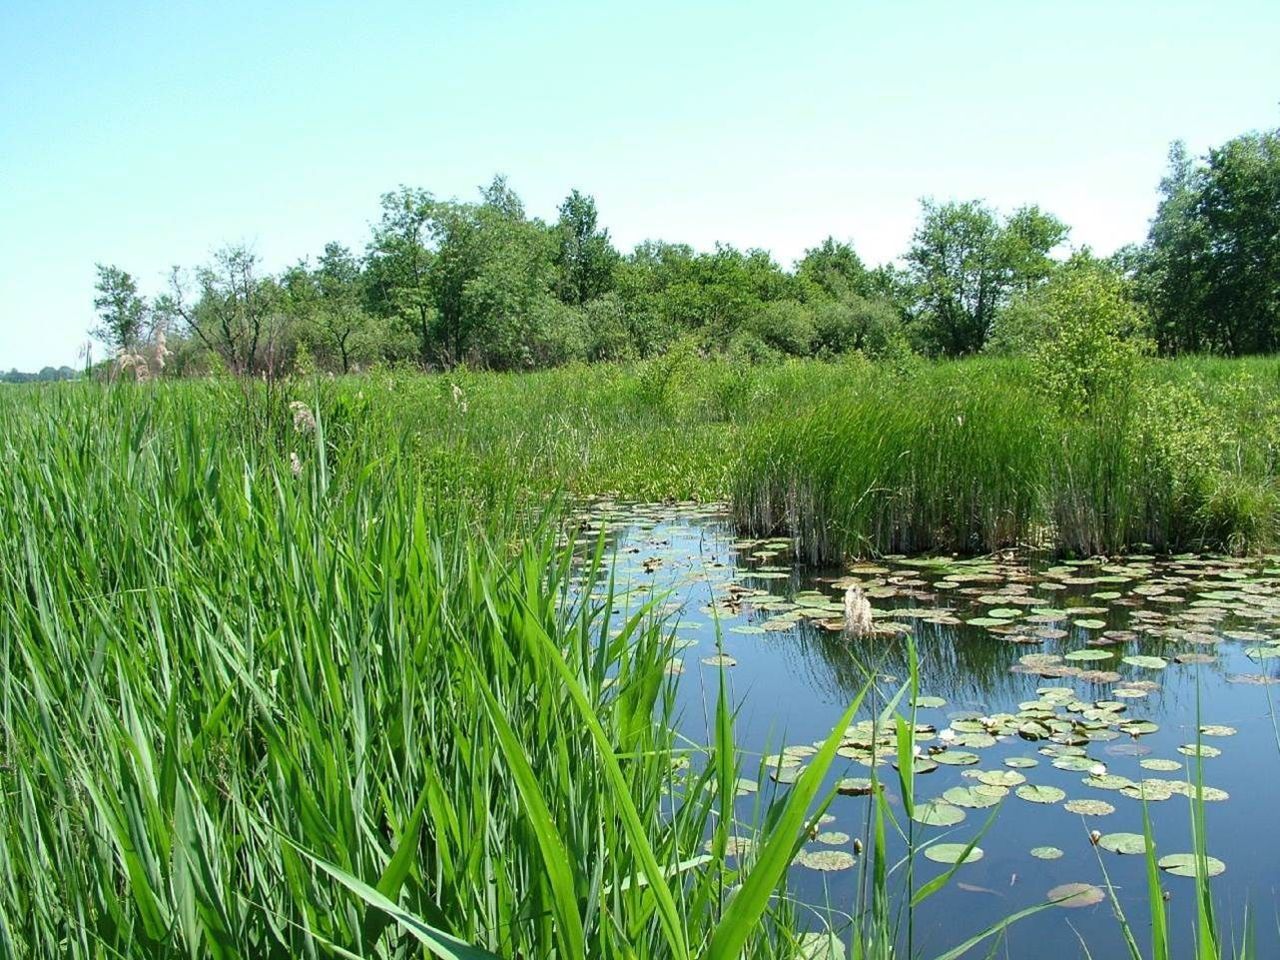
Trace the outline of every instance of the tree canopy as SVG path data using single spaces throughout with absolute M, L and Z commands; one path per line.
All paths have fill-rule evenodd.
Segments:
M 332 242 L 275 276 L 265 272 L 255 252 L 242 245 L 225 247 L 194 269 L 174 268 L 166 291 L 148 301 L 129 272 L 114 265 L 98 265 L 93 334 L 117 352 L 131 351 L 158 333 L 169 333 L 167 372 L 206 368 L 213 361 L 236 373 L 271 373 L 304 359 L 343 373 L 374 363 L 413 363 L 432 370 L 467 365 L 506 371 L 577 361 L 645 359 L 676 344 L 758 360 L 859 351 L 871 357 L 899 357 L 913 351 L 940 357 L 1030 349 L 1079 320 L 1081 343 L 1090 335 L 1151 340 L 1163 352 L 1255 353 L 1280 350 L 1280 131 L 1244 134 L 1196 159 L 1175 143 L 1147 241 L 1101 261 L 1084 251 L 1070 251 L 1065 222 L 1032 203 L 1003 214 L 981 200 L 924 201 L 910 247 L 899 262 L 868 266 L 849 241 L 827 236 L 787 269 L 767 251 L 719 244 L 703 252 L 673 241 L 647 240 L 625 253 L 616 248 L 593 196 L 574 188 L 559 206 L 553 223 L 531 216 L 506 178 L 497 176 L 472 199 L 442 199 L 420 187 L 402 186 L 385 194 L 363 252 Z M 1095 323 L 1066 309 L 1067 299 L 1087 295 L 1109 318 L 1139 312 L 1144 322 Z

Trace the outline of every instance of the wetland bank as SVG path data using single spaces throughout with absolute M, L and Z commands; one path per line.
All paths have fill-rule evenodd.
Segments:
M 252 384 L 236 378 L 20 388 L 1 393 L 5 692 L 0 927 L 13 943 L 170 954 L 195 944 L 232 955 L 395 955 L 415 942 L 442 956 L 831 956 L 989 952 L 1108 956 L 1167 927 L 1172 957 L 1209 936 L 1222 956 L 1252 928 L 1259 956 L 1273 948 L 1270 809 L 1279 754 L 1271 705 L 1280 613 L 1280 562 L 1274 554 L 1275 360 L 1151 362 L 1127 430 L 1043 402 L 1016 361 L 980 360 L 894 369 L 858 361 L 749 367 L 699 360 L 667 395 L 655 398 L 646 369 L 595 365 L 526 375 L 397 373 Z M 873 631 L 844 634 L 844 592 L 856 586 L 873 605 Z M 1116 545 L 1105 556 L 1073 550 L 1065 530 Z M 750 498 L 760 489 L 788 508 L 769 518 Z M 1108 510 L 1072 513 L 1087 484 Z

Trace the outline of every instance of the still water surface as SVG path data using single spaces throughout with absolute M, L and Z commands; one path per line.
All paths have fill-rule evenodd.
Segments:
M 886 697 L 907 677 L 906 635 L 913 637 L 920 663 L 922 737 L 923 771 L 916 779 L 916 802 L 938 800 L 944 826 L 915 824 L 917 843 L 970 841 L 994 812 L 994 823 L 980 841 L 982 859 L 961 865 L 950 887 L 924 904 L 915 918 L 915 945 L 924 956 L 936 955 L 1067 883 L 1105 884 L 1104 867 L 1141 944 L 1148 934 L 1144 858 L 1096 848 L 1089 833 L 1142 833 L 1142 795 L 1146 795 L 1160 857 L 1193 850 L 1186 778 L 1195 773 L 1198 709 L 1209 850 L 1226 868 L 1212 881 L 1223 928 L 1240 938 L 1247 905 L 1262 956 L 1280 956 L 1276 887 L 1280 886 L 1280 753 L 1271 702 L 1280 696 L 1280 587 L 1280 559 L 1130 557 L 1077 563 L 1008 558 L 961 561 L 888 558 L 842 570 L 794 567 L 785 541 L 743 541 L 716 508 L 600 504 L 589 511 L 587 530 L 607 530 L 621 609 L 661 595 L 682 645 L 670 669 L 679 673 L 680 733 L 706 744 L 721 663 L 737 706 L 736 735 L 744 754 L 742 815 L 782 790 L 871 675 Z M 1081 938 L 1096 958 L 1127 955 L 1110 902 L 1048 909 L 1012 926 L 993 955 L 1057 960 L 1084 956 Z M 835 918 L 855 911 L 861 864 L 842 870 L 813 869 L 803 855 L 790 880 L 792 894 Z M 853 837 L 868 843 L 869 797 L 838 794 L 823 829 L 827 844 L 812 842 L 806 851 L 853 851 Z M 1171 927 L 1179 956 L 1191 956 L 1195 880 L 1164 873 Z M 835 628 L 845 588 L 855 582 L 870 596 L 881 631 L 851 639 Z M 868 778 L 871 743 L 854 732 L 830 778 Z M 904 819 L 895 772 L 886 758 L 877 769 L 900 821 Z M 920 856 L 915 863 L 917 886 L 948 869 Z M 1072 812 L 1070 801 L 1102 801 L 1105 814 Z M 1031 855 L 1044 846 L 1062 851 L 1055 860 Z M 897 839 L 890 863 L 906 849 Z

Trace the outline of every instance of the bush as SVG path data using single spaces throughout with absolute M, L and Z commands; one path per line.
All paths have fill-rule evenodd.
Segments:
M 904 325 L 896 308 L 887 301 L 848 294 L 838 299 L 820 303 L 815 310 L 815 351 L 821 356 L 833 356 L 856 350 L 872 358 L 895 358 L 911 352 Z
M 1142 356 L 1151 350 L 1146 312 L 1131 298 L 1128 282 L 1114 267 L 1085 253 L 1075 255 L 1057 270 L 1048 282 L 1014 303 L 999 320 L 993 339 L 993 350 L 1029 354 L 1037 384 L 1065 413 L 1080 414 L 1096 406 L 1100 401 L 1128 387 Z

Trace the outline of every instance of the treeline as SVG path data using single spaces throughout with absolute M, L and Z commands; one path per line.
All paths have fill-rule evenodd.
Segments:
M 358 252 L 336 243 L 276 275 L 264 273 L 256 255 L 244 246 L 227 246 L 194 270 L 173 269 L 164 292 L 145 298 L 132 275 L 117 266 L 98 265 L 96 335 L 117 355 L 117 365 L 148 376 L 160 368 L 181 373 L 219 365 L 235 373 L 274 373 L 311 365 L 342 373 L 378 363 L 412 363 L 434 370 L 466 365 L 503 370 L 538 368 L 574 361 L 640 359 L 664 352 L 677 341 L 759 362 L 784 356 L 832 356 L 856 350 L 873 357 L 944 356 L 1051 349 L 1073 335 L 1069 349 L 1245 354 L 1280 350 L 1280 130 L 1242 135 L 1195 161 L 1177 144 L 1146 243 L 1101 259 L 1085 249 L 1068 252 L 1069 228 L 1035 205 L 1003 215 L 981 201 L 924 203 L 910 248 L 897 264 L 867 266 L 849 243 L 828 237 L 786 270 L 763 250 L 718 245 L 710 252 L 680 244 L 648 240 L 627 254 L 616 249 L 591 197 L 573 190 L 551 224 L 530 216 L 505 179 L 498 176 L 474 202 L 438 199 L 426 190 L 404 187 L 385 195 L 366 248 Z
M 24 372 L 13 368 L 6 373 L 0 371 L 0 382 L 9 383 L 48 382 L 75 379 L 78 375 L 76 371 L 66 366 L 55 368 L 47 365 L 37 372 Z

